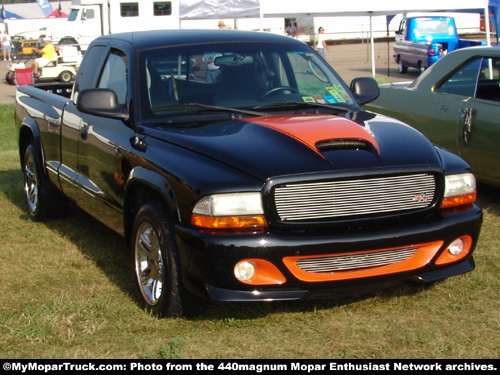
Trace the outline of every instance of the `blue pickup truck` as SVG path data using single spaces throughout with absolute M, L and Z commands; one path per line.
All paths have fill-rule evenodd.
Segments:
M 394 47 L 394 58 L 399 67 L 399 72 L 403 74 L 407 72 L 408 67 L 417 68 L 421 73 L 447 53 L 457 49 L 478 45 L 485 44 L 485 42 L 460 39 L 458 35 L 455 21 L 453 17 L 435 16 L 404 17 L 397 32 Z

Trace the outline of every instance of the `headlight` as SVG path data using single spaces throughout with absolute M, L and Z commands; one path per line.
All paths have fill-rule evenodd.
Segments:
M 195 206 L 191 218 L 191 224 L 201 228 L 214 229 L 252 229 L 263 228 L 267 225 L 264 216 L 261 193 L 257 192 L 248 192 L 244 193 L 239 193 L 217 194 L 207 196 L 198 201 Z
M 445 176 L 445 185 L 444 198 L 440 208 L 450 208 L 457 207 L 473 203 L 476 199 L 476 181 L 474 175 L 471 173 L 464 173 L 462 174 L 458 174 Z

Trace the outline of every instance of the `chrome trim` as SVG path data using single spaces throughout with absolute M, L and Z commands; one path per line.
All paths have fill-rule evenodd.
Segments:
M 409 175 L 351 180 L 335 180 L 321 182 L 285 184 L 276 188 L 274 192 L 275 205 L 277 213 L 281 221 L 292 221 L 337 218 L 341 217 L 350 218 L 376 214 L 397 213 L 428 208 L 433 204 L 436 192 L 436 181 L 433 174 L 415 174 Z

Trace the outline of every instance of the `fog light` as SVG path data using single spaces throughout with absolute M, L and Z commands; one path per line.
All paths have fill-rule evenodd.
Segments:
M 455 255 L 455 256 L 460 254 L 464 249 L 465 247 L 464 241 L 460 238 L 459 238 L 455 240 L 448 246 L 448 250 L 450 254 Z
M 247 281 L 251 280 L 254 276 L 255 274 L 255 264 L 252 262 L 246 261 L 242 261 L 238 263 L 237 263 L 235 267 L 234 268 L 234 273 L 236 278 L 240 281 Z
M 448 246 L 445 251 L 443 251 L 434 264 L 438 265 L 442 265 L 460 261 L 466 257 L 470 252 L 473 246 L 473 242 L 471 237 L 467 235 L 464 235 L 452 241 Z

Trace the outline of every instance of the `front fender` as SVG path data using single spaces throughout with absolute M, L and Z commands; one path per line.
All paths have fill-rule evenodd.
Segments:
M 470 165 L 463 159 L 447 149 L 437 145 L 433 145 L 442 161 L 443 169 L 446 175 L 462 173 L 471 171 Z
M 178 201 L 175 191 L 171 183 L 163 176 L 157 172 L 141 166 L 138 166 L 133 168 L 129 174 L 125 187 L 124 216 L 125 234 L 127 239 L 134 220 L 135 214 L 142 204 L 149 200 L 156 199 L 160 199 L 165 203 L 168 210 L 172 215 L 174 221 L 181 221 L 181 216 Z

